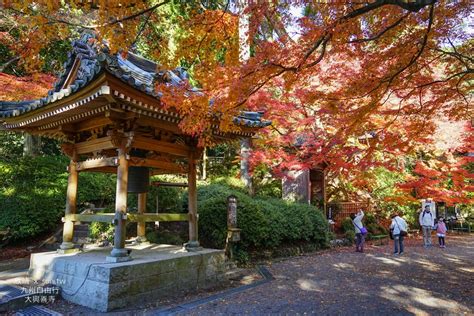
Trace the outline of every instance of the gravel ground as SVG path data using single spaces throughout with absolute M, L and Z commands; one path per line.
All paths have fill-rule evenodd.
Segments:
M 378 247 L 368 246 L 365 253 L 355 253 L 351 247 L 300 257 L 292 258 L 269 265 L 269 269 L 275 278 L 273 281 L 247 291 L 182 312 L 181 315 L 214 315 L 251 314 L 255 315 L 274 314 L 363 315 L 458 315 L 463 314 L 474 315 L 474 235 L 447 237 L 447 248 L 443 249 L 436 247 L 424 249 L 419 238 L 407 240 L 405 254 L 401 256 L 392 255 L 392 244 Z
M 177 315 L 233 315 L 240 314 L 263 315 L 277 314 L 282 315 L 307 314 L 332 315 L 474 315 L 474 235 L 451 236 L 447 238 L 447 248 L 443 249 L 436 247 L 427 249 L 423 248 L 419 237 L 406 240 L 405 247 L 405 254 L 401 256 L 392 256 L 392 243 L 384 246 L 366 246 L 366 253 L 356 253 L 353 248 L 345 247 L 325 251 L 303 256 L 270 261 L 264 264 L 275 278 L 271 281 L 235 294 L 183 310 Z M 97 313 L 87 308 L 60 300 L 46 307 L 67 315 L 156 315 L 167 306 L 171 308 L 178 301 L 180 305 L 217 294 L 230 288 L 261 279 L 252 270 L 246 270 L 247 277 L 239 281 L 224 284 L 218 289 L 163 299 L 152 304 L 144 304 L 138 302 L 124 310 L 108 313 Z

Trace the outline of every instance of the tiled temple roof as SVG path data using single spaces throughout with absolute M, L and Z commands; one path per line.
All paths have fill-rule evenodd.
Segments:
M 164 71 L 160 70 L 155 62 L 129 52 L 125 59 L 120 53 L 110 54 L 107 49 L 97 50 L 94 35 L 90 33 L 84 33 L 80 39 L 72 42 L 72 50 L 68 54 L 68 58 L 64 65 L 64 71 L 55 84 L 45 97 L 36 100 L 15 102 L 5 101 L 0 101 L 0 118 L 8 118 L 20 116 L 25 113 L 33 111 L 71 95 L 83 88 L 105 71 L 113 75 L 134 88 L 159 99 L 161 94 L 155 90 L 154 86 L 157 81 L 178 86 L 189 77 L 184 69 L 180 68 Z M 242 111 L 240 115 L 233 120 L 234 124 L 249 127 L 267 127 L 272 122 L 262 120 L 263 112 L 254 112 Z M 77 68 L 77 74 L 72 82 L 68 82 L 71 71 L 76 63 L 80 63 Z

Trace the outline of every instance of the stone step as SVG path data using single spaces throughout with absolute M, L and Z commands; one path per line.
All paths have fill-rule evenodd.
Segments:
M 73 239 L 73 243 L 77 245 L 87 244 L 91 243 L 91 239 L 88 237 L 76 237 L 76 235 Z
M 246 270 L 244 269 L 238 268 L 234 268 L 232 269 L 227 271 L 224 275 L 224 279 L 231 280 L 240 280 L 245 274 L 246 276 Z
M 78 224 L 74 225 L 74 230 L 75 234 L 77 232 L 87 232 L 88 234 L 89 230 L 89 225 L 87 224 Z
M 77 243 L 81 243 L 81 244 L 90 242 L 89 237 L 89 224 L 86 223 L 74 224 L 74 237 L 73 242 Z M 62 242 L 62 229 L 59 229 L 56 233 L 46 240 L 41 246 L 49 250 L 56 250 Z
M 225 264 L 226 269 L 229 270 L 235 269 L 237 268 L 237 264 L 233 261 L 226 261 Z
M 74 237 L 87 237 L 89 236 L 89 232 L 87 231 L 74 231 Z
M 81 236 L 89 236 L 89 231 L 87 230 L 74 230 L 74 235 Z
M 73 241 L 74 245 L 75 243 L 75 248 L 80 248 L 84 245 L 82 244 L 90 244 L 91 242 L 92 241 L 88 238 L 77 238 L 79 239 L 74 238 Z M 49 251 L 55 251 L 59 249 L 60 249 L 60 247 L 61 243 L 57 242 L 58 243 L 53 243 L 45 245 L 44 248 L 45 249 Z

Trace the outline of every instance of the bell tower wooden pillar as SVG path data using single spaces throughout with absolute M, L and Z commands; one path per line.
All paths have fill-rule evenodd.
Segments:
M 127 249 L 125 249 L 126 230 L 127 210 L 127 197 L 128 175 L 128 169 L 129 163 L 126 151 L 124 145 L 116 151 L 118 151 L 117 183 L 116 190 L 115 211 L 114 224 L 115 228 L 114 239 L 114 246 L 109 257 L 107 257 L 107 261 L 112 262 L 125 261 L 132 260 L 128 253 Z
M 189 241 L 185 244 L 185 248 L 190 251 L 195 251 L 201 249 L 199 244 L 198 237 L 198 224 L 197 201 L 197 183 L 196 160 L 196 152 L 192 151 L 188 156 L 188 204 L 189 226 Z
M 72 155 L 70 163 L 68 169 L 69 175 L 68 180 L 67 191 L 66 206 L 65 213 L 66 217 L 64 221 L 63 234 L 63 240 L 60 246 L 60 250 L 66 251 L 74 249 L 73 237 L 74 233 L 74 222 L 67 218 L 67 214 L 68 215 L 76 214 L 77 204 L 78 175 L 78 171 L 77 171 L 75 155 Z
M 137 238 L 139 242 L 146 242 L 146 223 L 143 221 L 139 221 L 137 224 Z M 146 209 L 147 193 L 138 193 L 138 214 L 139 214 L 143 215 L 146 211 Z

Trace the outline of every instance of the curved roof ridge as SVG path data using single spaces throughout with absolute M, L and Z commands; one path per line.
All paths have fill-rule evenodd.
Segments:
M 136 89 L 156 98 L 160 98 L 162 94 L 155 90 L 155 81 L 160 80 L 168 84 L 177 86 L 182 84 L 190 78 L 185 69 L 181 67 L 171 70 L 160 70 L 159 64 L 129 51 L 124 58 L 121 52 L 110 54 L 107 46 L 101 49 L 97 44 L 97 40 L 94 32 L 84 32 L 79 39 L 72 41 L 72 48 L 64 65 L 64 70 L 52 88 L 45 97 L 36 100 L 13 102 L 0 101 L 0 118 L 6 118 L 18 116 L 37 109 L 75 93 L 88 84 L 102 72 L 106 71 Z M 262 121 L 263 112 L 244 111 L 232 120 L 235 124 L 250 127 L 263 127 L 272 124 L 267 121 Z M 195 93 L 199 93 L 199 89 L 191 89 Z

